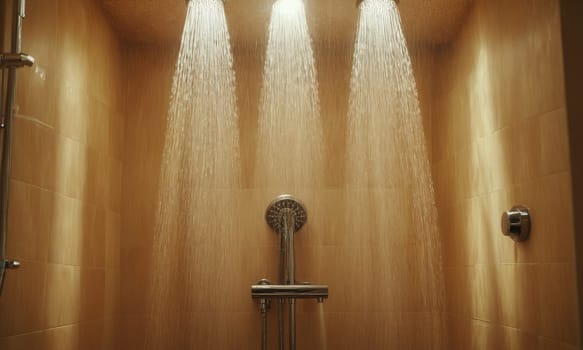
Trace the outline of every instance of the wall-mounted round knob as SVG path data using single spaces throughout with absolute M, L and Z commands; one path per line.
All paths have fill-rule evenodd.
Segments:
M 519 242 L 527 240 L 529 236 L 531 227 L 531 222 L 530 217 L 529 210 L 526 206 L 517 205 L 510 210 L 503 213 L 501 220 L 501 228 L 504 235 L 508 236 L 514 240 Z

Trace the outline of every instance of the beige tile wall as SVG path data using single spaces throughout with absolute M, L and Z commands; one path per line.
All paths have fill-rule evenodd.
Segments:
M 4 292 L 0 300 L 0 348 L 4 350 L 26 349 L 37 350 L 115 349 L 119 311 L 119 274 L 121 174 L 121 150 L 123 130 L 120 95 L 122 83 L 120 44 L 97 4 L 91 0 L 28 0 L 23 32 L 23 50 L 38 59 L 35 68 L 20 69 L 17 101 L 18 109 L 14 124 L 14 147 L 9 218 L 8 256 L 23 262 L 19 271 L 9 272 Z
M 457 38 L 437 53 L 439 70 L 434 91 L 433 140 L 433 167 L 444 252 L 450 349 L 576 349 L 579 345 L 570 168 L 563 82 L 562 53 L 560 31 L 559 1 L 501 1 L 476 0 Z M 530 206 L 533 219 L 532 237 L 528 242 L 517 244 L 502 235 L 499 226 L 500 214 L 515 204 Z

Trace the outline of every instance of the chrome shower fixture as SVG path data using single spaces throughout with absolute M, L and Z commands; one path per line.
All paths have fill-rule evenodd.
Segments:
M 307 283 L 296 285 L 273 285 L 263 282 L 265 279 L 259 281 L 257 285 L 252 285 L 252 298 L 265 300 L 283 298 L 306 299 L 316 299 L 319 303 L 323 302 L 325 298 L 328 298 L 328 285 L 315 285 Z
M 501 219 L 501 228 L 504 235 L 509 237 L 513 240 L 517 242 L 525 241 L 529 238 L 532 224 L 529 208 L 523 205 L 516 205 L 509 210 L 503 213 Z
M 304 205 L 300 201 L 288 194 L 283 194 L 276 197 L 267 207 L 265 217 L 267 223 L 280 237 L 278 284 L 272 284 L 266 279 L 262 279 L 256 284 L 251 286 L 251 297 L 260 301 L 260 307 L 262 314 L 262 350 L 267 350 L 266 330 L 267 326 L 266 316 L 271 300 L 275 300 L 277 304 L 278 318 L 278 350 L 285 350 L 284 338 L 287 333 L 289 340 L 289 350 L 296 350 L 296 299 L 314 299 L 320 303 L 328 298 L 328 285 L 296 282 L 295 274 L 294 234 L 301 229 L 307 220 L 307 212 Z M 288 332 L 284 332 L 284 307 L 285 303 L 289 304 L 289 311 Z
M 25 15 L 25 0 L 13 0 L 12 13 L 11 38 L 10 51 L 6 53 L 0 52 L 0 69 L 3 70 L 2 75 L 4 78 L 4 68 L 8 71 L 6 83 L 6 95 L 0 97 L 0 109 L 3 114 L 3 118 L 0 124 L 0 128 L 2 132 L 2 146 L 0 166 L 0 295 L 1 295 L 5 279 L 6 270 L 12 270 L 20 267 L 20 262 L 16 260 L 8 260 L 6 256 L 6 246 L 8 231 L 9 184 L 10 182 L 12 151 L 13 129 L 13 123 L 15 111 L 17 87 L 17 70 L 22 67 L 26 66 L 31 67 L 35 61 L 33 57 L 22 52 L 22 26 Z
M 23 53 L 18 53 L 14 54 L 10 53 L 4 53 L 0 55 L 0 69 L 9 68 L 18 68 L 26 66 L 30 67 L 35 64 L 35 59 L 30 55 Z
M 286 222 L 288 218 L 293 220 L 294 227 L 294 232 L 299 231 L 307 221 L 307 212 L 303 204 L 299 200 L 288 194 L 283 194 L 275 198 L 269 205 L 266 211 L 265 217 L 268 224 L 276 233 L 283 233 L 286 228 Z

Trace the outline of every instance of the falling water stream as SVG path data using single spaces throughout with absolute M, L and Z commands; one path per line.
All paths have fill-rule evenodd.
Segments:
M 260 101 L 256 175 L 256 186 L 272 188 L 288 192 L 299 187 L 315 187 L 321 183 L 322 155 L 322 130 L 320 115 L 317 78 L 310 36 L 306 19 L 303 0 L 279 0 L 274 3 L 269 28 L 269 36 Z
M 376 281 L 364 287 L 375 291 L 380 280 L 388 283 L 387 289 L 379 291 L 379 309 L 402 312 L 438 310 L 443 301 L 441 264 L 436 209 L 422 119 L 413 70 L 396 3 L 392 0 L 364 0 L 360 5 L 360 18 L 358 26 L 351 79 L 347 139 L 346 184 L 353 201 L 364 205 L 352 206 L 348 214 L 350 229 L 355 232 L 372 232 L 362 236 L 372 248 L 359 263 L 369 266 Z
M 264 68 L 259 110 L 255 176 L 255 187 L 268 189 L 275 194 L 290 193 L 303 195 L 304 190 L 316 188 L 322 184 L 322 130 L 316 69 L 303 0 L 277 0 L 273 5 L 269 26 L 268 43 Z M 283 342 L 284 331 L 279 334 L 278 340 Z M 295 331 L 292 337 L 295 344 Z M 308 199 L 304 195 L 302 200 Z
M 148 331 L 148 349 L 187 348 L 195 345 L 209 348 L 217 344 L 200 344 L 196 339 L 198 332 L 212 332 L 218 324 L 197 323 L 195 313 L 206 313 L 216 318 L 216 311 L 230 300 L 221 278 L 208 271 L 228 271 L 225 255 L 216 252 L 228 250 L 232 234 L 237 232 L 234 220 L 237 214 L 231 196 L 240 186 L 238 123 L 232 55 L 222 0 L 191 0 L 189 4 L 172 90 L 160 178 L 159 199 L 154 242 L 151 297 L 152 302 L 150 327 Z M 382 311 L 393 306 L 384 304 L 409 298 L 419 302 L 413 309 L 434 310 L 442 305 L 441 276 L 435 205 L 421 115 L 412 66 L 395 3 L 391 0 L 366 0 L 362 3 L 353 63 L 347 131 L 346 187 L 349 198 L 345 217 L 348 230 L 358 236 L 358 244 L 351 255 L 367 274 L 365 280 L 358 276 L 346 276 L 346 281 L 375 296 L 374 306 Z M 322 186 L 322 132 L 316 71 L 303 0 L 278 0 L 273 5 L 259 110 L 255 179 L 255 186 L 286 192 Z M 326 332 L 323 311 L 319 312 L 321 332 Z M 406 306 L 397 305 L 397 312 L 411 311 Z M 381 283 L 388 283 L 388 288 L 377 291 Z M 237 249 L 229 249 L 229 255 L 237 254 Z
M 222 0 L 194 0 L 189 2 L 178 60 L 173 81 L 160 177 L 158 210 L 155 229 L 151 294 L 152 308 L 152 319 L 148 337 L 148 347 L 154 349 L 182 347 L 195 342 L 193 329 L 202 329 L 193 324 L 193 313 L 213 310 L 223 297 L 220 278 L 209 271 L 221 271 L 226 268 L 223 254 L 215 253 L 227 249 L 228 235 L 234 233 L 234 207 L 230 196 L 240 185 L 239 142 L 233 62 L 226 19 Z

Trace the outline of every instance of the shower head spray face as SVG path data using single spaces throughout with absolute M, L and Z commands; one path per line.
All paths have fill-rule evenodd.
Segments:
M 293 218 L 294 226 L 294 233 L 300 230 L 307 220 L 307 213 L 303 204 L 298 200 L 292 196 L 287 194 L 283 194 L 275 198 L 269 205 L 266 211 L 265 217 L 268 224 L 275 232 L 282 233 L 285 229 L 285 218 L 289 217 Z
M 196 0 L 185 0 L 185 1 L 187 5 L 191 2 Z M 224 3 L 227 1 L 225 0 L 220 0 Z
M 368 1 L 366 0 L 357 0 L 356 3 L 356 7 L 359 7 L 364 1 Z M 389 0 L 392 1 L 396 4 L 398 5 L 400 0 Z

